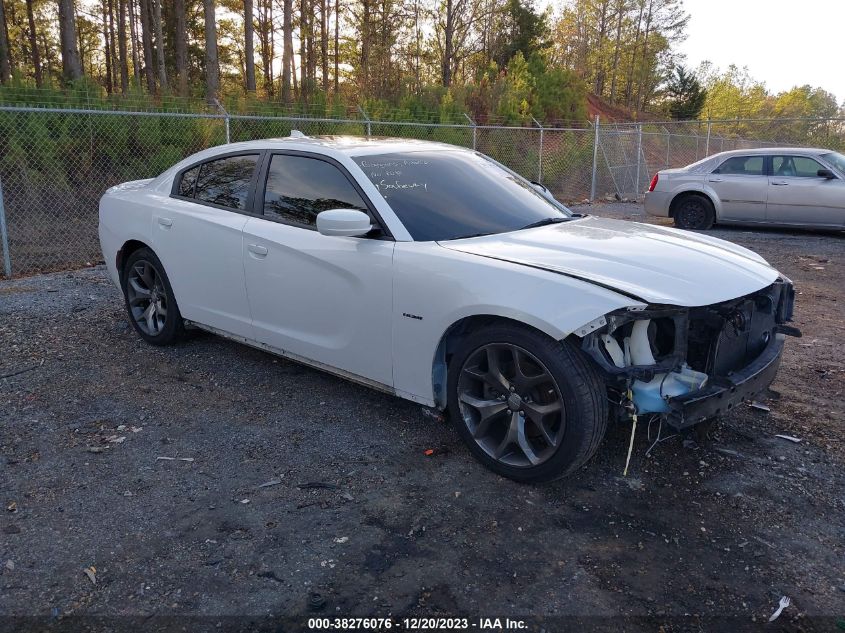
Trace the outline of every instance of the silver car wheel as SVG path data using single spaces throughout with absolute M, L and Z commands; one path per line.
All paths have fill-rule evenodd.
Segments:
M 132 317 L 141 331 L 150 336 L 155 336 L 161 333 L 165 326 L 167 318 L 167 296 L 161 274 L 151 262 L 141 259 L 132 266 L 127 279 L 127 295 L 128 303 Z

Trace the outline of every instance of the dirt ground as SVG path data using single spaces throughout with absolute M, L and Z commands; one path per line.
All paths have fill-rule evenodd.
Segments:
M 475 463 L 450 426 L 422 416 L 420 407 L 212 336 L 199 334 L 180 346 L 158 349 L 142 343 L 129 326 L 120 297 L 101 267 L 0 282 L 0 377 L 0 512 L 0 615 L 43 617 L 60 624 L 72 616 L 142 617 L 207 616 L 212 629 L 229 616 L 393 616 L 534 617 L 537 627 L 645 631 L 762 629 L 823 632 L 845 626 L 845 403 L 845 234 L 719 228 L 711 233 L 756 250 L 796 282 L 796 324 L 805 336 L 790 340 L 766 411 L 745 405 L 724 418 L 708 439 L 668 438 L 646 455 L 658 429 L 639 429 L 628 478 L 621 477 L 630 427 L 612 427 L 595 459 L 567 481 L 528 487 L 500 478 Z M 641 220 L 641 206 L 617 204 L 584 209 L 599 214 Z M 774 625 L 764 625 L 783 595 L 792 601 Z M 0 617 L 0 624 L 25 630 L 31 622 Z M 800 444 L 777 438 L 776 433 L 796 436 Z

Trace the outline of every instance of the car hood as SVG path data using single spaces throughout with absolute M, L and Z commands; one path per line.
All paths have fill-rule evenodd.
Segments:
M 767 286 L 780 274 L 758 255 L 747 249 L 726 241 L 672 228 L 589 216 L 558 224 L 495 235 L 439 242 L 445 248 L 560 273 L 607 287 L 649 303 L 691 307 L 712 304 L 749 294 Z

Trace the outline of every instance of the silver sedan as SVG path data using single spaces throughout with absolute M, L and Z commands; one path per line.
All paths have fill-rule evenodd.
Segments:
M 845 156 L 832 150 L 797 148 L 766 148 L 722 152 L 683 168 L 662 170 L 655 175 L 645 196 L 645 210 L 650 215 L 672 217 L 676 226 L 687 229 L 708 229 L 715 223 L 752 225 L 757 224 L 834 229 L 845 229 Z

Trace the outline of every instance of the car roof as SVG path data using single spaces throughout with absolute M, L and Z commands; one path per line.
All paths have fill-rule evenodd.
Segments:
M 714 154 L 710 158 L 722 157 L 760 155 L 777 154 L 804 155 L 805 156 L 815 156 L 832 152 L 834 150 L 818 148 L 788 147 L 766 147 L 764 148 L 755 148 L 732 150 Z
M 279 149 L 297 149 L 314 151 L 315 148 L 322 148 L 351 156 L 356 156 L 428 150 L 445 150 L 472 151 L 461 147 L 444 143 L 401 138 L 344 136 L 337 135 L 307 136 L 294 131 L 290 137 L 264 139 L 234 143 L 214 148 L 219 150 L 232 151 Z

